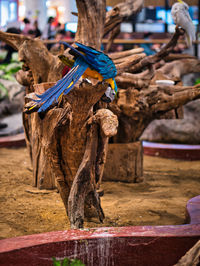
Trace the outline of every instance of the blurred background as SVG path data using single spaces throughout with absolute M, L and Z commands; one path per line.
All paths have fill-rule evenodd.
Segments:
M 4 31 L 13 27 L 17 28 L 25 34 L 35 37 L 41 36 L 44 39 L 57 39 L 64 38 L 69 39 L 73 38 L 77 28 L 77 16 L 73 16 L 71 12 L 77 12 L 76 4 L 76 0 L 0 0 L 0 29 Z M 164 39 L 168 38 L 170 34 L 174 32 L 174 24 L 170 12 L 171 6 L 176 0 L 144 0 L 144 7 L 140 13 L 136 16 L 129 18 L 121 24 L 121 32 L 118 38 L 124 40 L 134 39 L 145 40 Z M 197 35 L 197 39 L 200 38 L 199 34 L 200 0 L 185 0 L 190 7 L 189 11 L 194 24 L 195 24 Z M 107 12 L 115 5 L 124 1 L 118 0 L 107 0 Z M 197 43 L 190 52 L 199 57 L 199 51 Z M 116 46 L 112 49 L 128 49 L 132 47 L 128 44 L 124 46 Z M 160 45 L 155 45 L 151 48 L 156 51 L 158 50 Z M 49 25 L 51 25 L 50 34 L 47 31 Z M 180 50 L 184 48 L 180 46 Z

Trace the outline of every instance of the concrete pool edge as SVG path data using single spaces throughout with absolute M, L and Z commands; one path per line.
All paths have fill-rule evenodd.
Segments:
M 76 257 L 83 260 L 86 265 L 117 265 L 116 261 L 130 265 L 136 265 L 132 261 L 144 265 L 151 261 L 151 265 L 157 265 L 162 262 L 163 265 L 169 265 L 179 260 L 200 238 L 200 195 L 189 200 L 187 204 L 186 209 L 190 223 L 182 225 L 154 226 L 140 226 L 96 228 L 71 230 L 50 232 L 39 234 L 23 236 L 0 240 L 0 265 L 28 265 L 52 265 L 52 257 L 63 258 L 66 256 L 72 258 Z M 168 256 L 166 263 L 163 264 L 161 256 Z M 152 257 L 153 252 L 155 256 Z

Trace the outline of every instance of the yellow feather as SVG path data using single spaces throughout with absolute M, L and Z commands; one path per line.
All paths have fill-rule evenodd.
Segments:
M 37 105 L 33 105 L 33 106 L 28 109 L 31 110 L 38 105 L 36 104 Z
M 103 80 L 103 76 L 101 74 L 94 70 L 92 70 L 89 68 L 88 67 L 84 73 L 84 77 L 89 77 L 97 79 L 100 81 L 102 81 Z
M 59 96 L 58 101 L 59 105 L 60 104 L 63 94 L 63 93 Z
M 62 62 L 63 63 L 71 68 L 72 68 L 74 64 L 74 60 L 70 59 L 67 57 L 63 55 L 60 55 L 58 56 L 59 58 Z
M 73 84 L 73 80 L 68 87 L 66 88 L 68 88 Z
M 110 84 L 111 87 L 114 91 L 115 85 L 113 78 L 108 78 L 110 79 L 106 79 L 105 81 Z

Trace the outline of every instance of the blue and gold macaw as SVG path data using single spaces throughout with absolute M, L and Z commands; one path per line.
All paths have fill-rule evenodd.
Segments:
M 102 52 L 98 51 L 92 47 L 86 46 L 80 43 L 75 43 L 79 48 L 75 48 L 64 42 L 60 42 L 71 48 L 69 53 L 74 56 L 74 60 L 67 60 L 66 64 L 73 68 L 60 80 L 52 87 L 50 88 L 42 94 L 36 96 L 40 99 L 34 101 L 38 103 L 29 109 L 30 112 L 34 107 L 39 105 L 40 107 L 37 112 L 43 112 L 47 110 L 52 104 L 59 101 L 62 96 L 68 94 L 77 82 L 82 76 L 83 78 L 90 77 L 97 79 L 100 81 L 104 80 L 110 85 L 105 93 L 107 97 L 108 102 L 114 99 L 114 95 L 115 95 L 117 91 L 117 87 L 115 79 L 114 79 L 117 73 L 117 71 L 112 59 Z M 65 61 L 61 55 L 60 59 L 64 62 Z

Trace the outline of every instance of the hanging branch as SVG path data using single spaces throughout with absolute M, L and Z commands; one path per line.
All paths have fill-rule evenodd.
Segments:
M 141 10 L 143 6 L 143 0 L 126 0 L 125 2 L 117 4 L 114 8 L 106 13 L 106 19 L 104 29 L 104 36 L 108 34 L 108 33 L 116 28 L 122 21 L 135 14 L 141 11 Z
M 126 0 L 125 2 L 117 4 L 114 8 L 106 13 L 106 19 L 104 29 L 104 36 L 108 34 L 109 33 L 108 43 L 105 50 L 108 52 L 114 39 L 118 34 L 119 33 L 120 25 L 123 21 L 129 17 L 134 15 L 141 11 L 141 10 L 143 6 L 143 0 Z
M 147 56 L 136 65 L 129 69 L 129 71 L 133 73 L 136 72 L 140 71 L 146 67 L 147 67 L 150 65 L 154 64 L 159 61 L 164 59 L 173 49 L 176 45 L 180 36 L 181 36 L 184 34 L 184 30 L 180 28 L 176 27 L 175 33 L 173 35 L 169 42 L 157 53 L 153 55 Z

